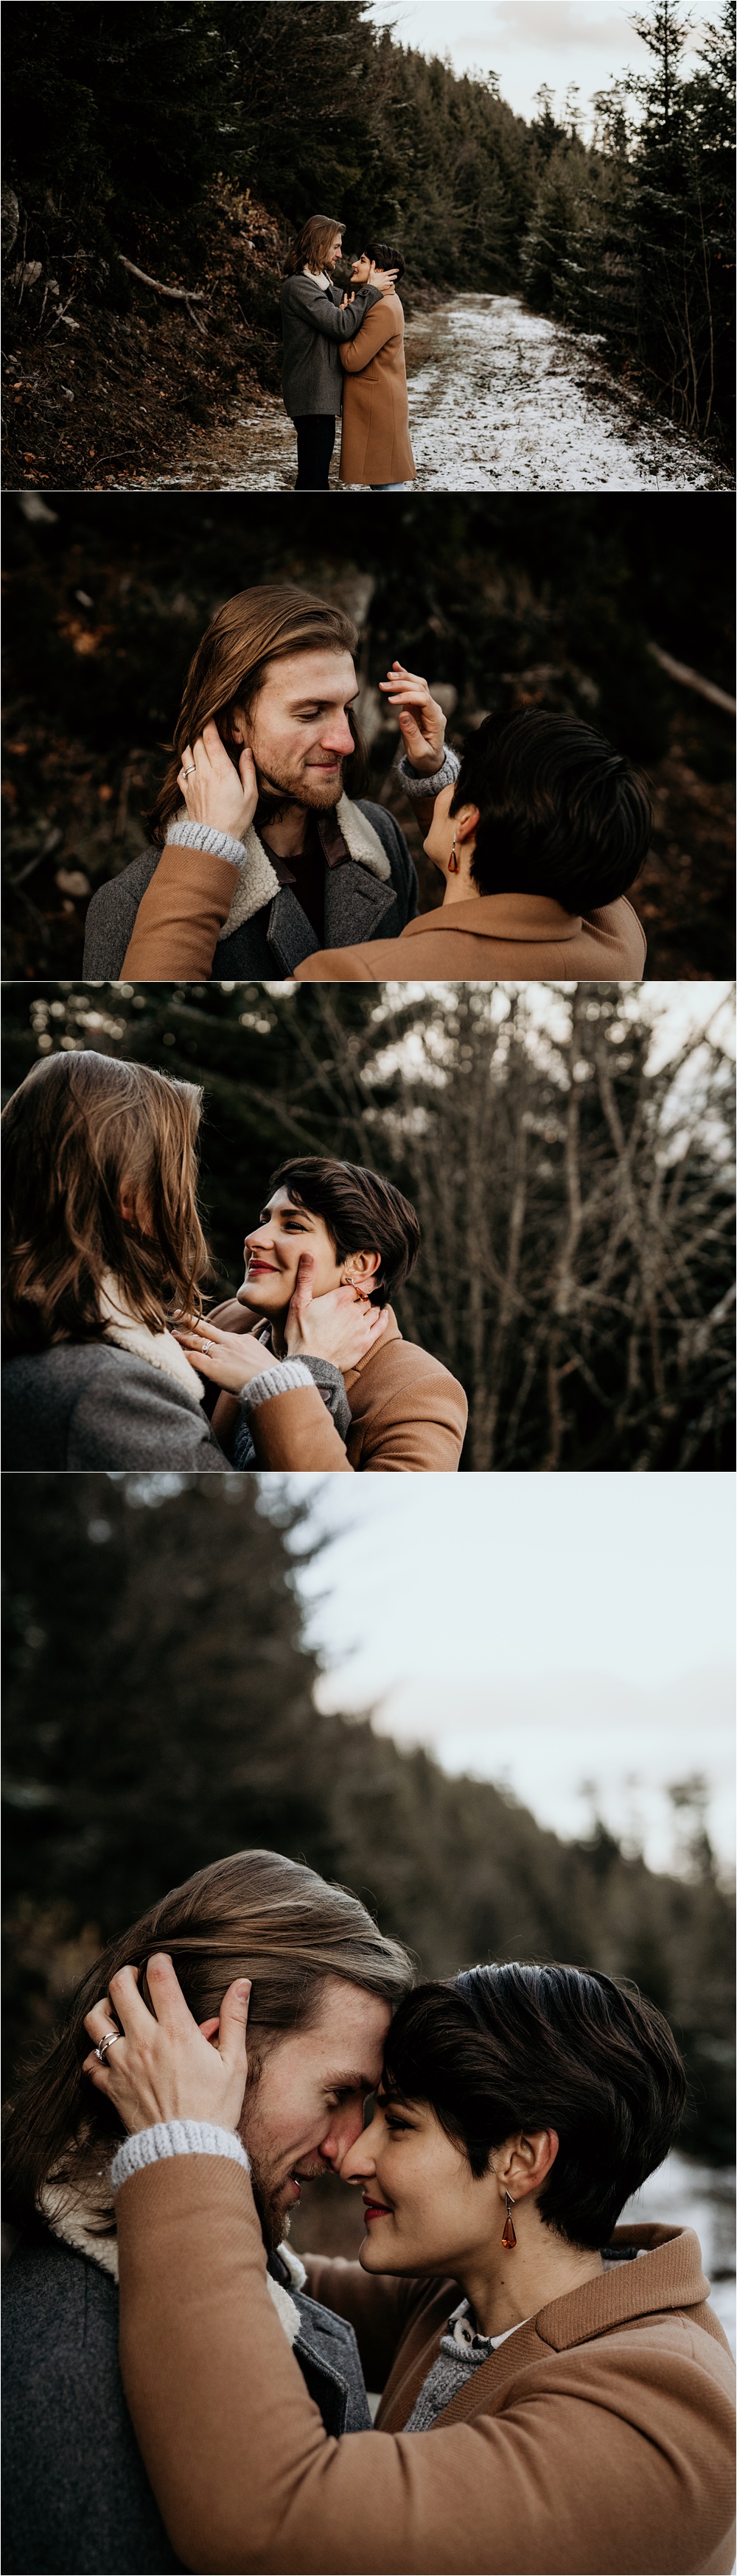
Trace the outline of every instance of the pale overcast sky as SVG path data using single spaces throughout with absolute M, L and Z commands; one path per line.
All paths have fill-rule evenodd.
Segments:
M 293 1478 L 286 1485 L 313 1490 L 317 1524 L 332 1534 L 327 1551 L 298 1577 L 313 1639 L 327 1666 L 319 1691 L 324 1705 L 348 1710 L 379 1709 L 378 1723 L 401 1742 L 423 1742 L 449 1768 L 507 1782 L 540 1819 L 565 1835 L 585 1831 L 594 1795 L 612 1828 L 641 1839 L 652 1866 L 669 1865 L 674 1835 L 666 1785 L 703 1770 L 711 1784 L 711 1827 L 725 1860 L 733 1851 L 733 1768 L 734 1498 L 731 1478 L 708 1475 L 512 1476 Z
M 551 87 L 560 110 L 570 84 L 577 84 L 583 111 L 595 92 L 629 69 L 638 72 L 645 68 L 648 54 L 632 25 L 633 15 L 647 15 L 648 0 L 637 11 L 620 4 L 620 0 L 457 0 L 454 8 L 445 0 L 372 0 L 371 16 L 392 27 L 396 41 L 431 55 L 449 56 L 456 72 L 497 72 L 503 97 L 520 116 L 533 115 L 535 93 L 543 82 Z M 683 61 L 691 60 L 710 12 L 706 7 L 693 8 L 689 55 Z

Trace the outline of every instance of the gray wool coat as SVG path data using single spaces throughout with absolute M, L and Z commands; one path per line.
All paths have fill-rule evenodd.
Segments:
M 51 1470 L 86 1472 L 152 1470 L 226 1473 L 230 1464 L 240 1473 L 255 1469 L 256 1461 L 246 1408 L 237 1426 L 231 1461 L 227 1458 L 208 1422 L 204 1409 L 183 1387 L 142 1358 L 102 1340 L 87 1343 L 58 1344 L 42 1352 L 19 1355 L 2 1363 L 3 1467 L 12 1472 Z M 343 1440 L 351 1422 L 342 1373 L 332 1364 L 308 1354 L 304 1363 L 320 1391 Z
M 50 2238 L 43 2245 L 19 2245 L 6 2267 L 3 2307 L 4 2505 L 5 2566 L 13 2576 L 109 2576 L 161 2576 L 180 2569 L 150 2486 L 128 2414 L 118 2362 L 118 2293 L 115 2279 L 84 2254 Z M 268 2264 L 298 2307 L 301 2328 L 292 2349 L 329 2435 L 372 2429 L 355 2336 L 350 2326 L 295 2288 L 277 2253 Z
M 7 1471 L 69 1470 L 79 1472 L 137 1470 L 227 1472 L 227 1462 L 200 1403 L 149 1361 L 102 1340 L 87 1343 L 59 1344 L 38 1353 L 21 1354 L 2 1362 L 3 1467 Z
M 417 875 L 403 833 L 386 809 L 364 799 L 355 799 L 357 809 L 368 818 L 389 859 L 391 875 L 385 882 L 352 858 L 336 868 L 325 867 L 325 946 L 331 948 L 396 937 L 418 911 Z M 274 980 L 290 976 L 305 957 L 317 953 L 321 944 L 292 886 L 283 885 L 276 896 L 227 938 L 218 939 L 212 971 L 214 980 Z M 161 850 L 152 845 L 115 877 L 99 887 L 90 904 L 86 921 L 83 976 L 92 981 L 115 981 L 119 977 L 142 897 L 158 866 Z
M 283 349 L 282 387 L 285 408 L 291 419 L 310 414 L 341 414 L 343 394 L 343 375 L 339 354 L 340 343 L 353 339 L 371 306 L 382 298 L 379 289 L 368 286 L 357 291 L 354 302 L 341 311 L 342 288 L 331 282 L 326 289 L 313 277 L 300 273 L 285 280 L 281 294 Z

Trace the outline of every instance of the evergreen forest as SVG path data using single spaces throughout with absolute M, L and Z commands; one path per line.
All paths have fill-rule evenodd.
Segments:
M 373 23 L 369 0 L 326 0 L 301 8 L 286 0 L 16 0 L 6 27 L 7 185 L 4 199 L 8 476 L 17 485 L 121 482 L 175 453 L 178 421 L 210 423 L 231 392 L 279 391 L 278 295 L 286 252 L 305 215 L 322 209 L 346 224 L 346 250 L 359 248 L 367 231 L 396 237 L 408 267 L 403 294 L 444 298 L 458 289 L 521 294 L 533 309 L 585 336 L 631 390 L 724 458 L 733 450 L 733 163 L 734 0 L 719 0 L 694 65 L 683 60 L 688 23 L 684 0 L 645 0 L 632 22 L 646 45 L 646 68 L 561 111 L 543 84 L 527 122 L 506 105 L 494 75 L 462 76 Z
M 292 1553 L 315 1545 L 308 1509 L 264 1498 L 259 1480 L 41 1476 L 18 1478 L 6 1532 L 6 1833 L 5 1884 L 7 2075 L 52 2033 L 73 1989 L 104 1941 L 197 1867 L 249 1844 L 280 1849 L 356 1890 L 386 1930 L 410 1944 L 421 1974 L 444 1975 L 479 1960 L 562 1958 L 634 1979 L 668 2016 L 686 2055 L 691 2091 L 680 2144 L 717 2164 L 731 2156 L 732 1911 L 698 1815 L 698 1783 L 675 1784 L 677 1804 L 693 1794 L 692 1832 L 680 1873 L 653 1872 L 596 1821 L 582 1840 L 565 1842 L 491 1782 L 446 1775 L 424 1751 L 403 1752 L 365 1721 L 319 1714 L 312 1695 L 317 1663 L 303 1640 Z

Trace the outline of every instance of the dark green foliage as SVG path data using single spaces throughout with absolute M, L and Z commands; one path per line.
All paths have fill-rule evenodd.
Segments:
M 681 61 L 687 28 L 679 0 L 650 0 L 645 15 L 634 21 L 651 54 L 646 74 L 614 84 L 595 101 L 599 119 L 595 148 L 584 152 L 575 134 L 548 133 L 545 167 L 520 251 L 527 296 L 553 317 L 599 338 L 608 358 L 667 413 L 678 427 L 733 449 L 734 141 L 735 0 L 723 0 L 719 25 L 706 31 L 696 74 L 685 78 Z
M 484 1957 L 560 1957 L 635 1978 L 669 2016 L 687 2053 L 693 2089 L 682 2142 L 717 2159 L 729 2155 L 730 1909 L 708 1861 L 691 1879 L 652 1874 L 641 1860 L 627 1860 L 603 1827 L 584 1843 L 566 1844 L 490 1783 L 448 1778 L 425 1753 L 404 1754 L 365 1723 L 318 1715 L 311 1699 L 316 1660 L 301 1641 L 287 1533 L 295 1515 L 263 1506 L 257 1479 L 183 1480 L 17 1478 L 7 1523 L 6 1878 L 9 2062 L 50 2029 L 66 1993 L 101 1943 L 193 1868 L 243 1845 L 268 1843 L 350 1885 L 376 1910 L 383 1929 L 410 1943 L 424 1973 L 441 1976 Z
M 53 266 L 58 296 L 126 309 L 124 254 L 158 277 L 206 278 L 211 303 L 225 292 L 224 186 L 266 206 L 289 231 L 318 209 L 346 223 L 346 248 L 356 250 L 367 231 L 387 230 L 401 242 L 411 285 L 524 292 L 539 309 L 600 338 L 608 356 L 692 434 L 729 441 L 731 420 L 732 146 L 730 68 L 734 47 L 734 0 L 724 0 L 720 28 L 707 33 L 696 77 L 682 78 L 680 0 L 648 0 L 640 28 L 653 58 L 651 73 L 602 95 L 596 146 L 584 146 L 569 102 L 561 123 L 544 88 L 528 124 L 499 97 L 495 77 L 456 76 L 447 62 L 401 46 L 368 16 L 368 0 L 327 0 L 301 9 L 288 0 L 84 0 L 15 0 L 6 31 L 7 176 L 19 195 L 18 261 L 42 263 L 41 279 L 11 288 L 17 341 L 58 326 L 58 302 L 42 302 Z M 241 316 L 263 335 L 248 351 L 265 384 L 276 384 L 278 256 L 272 244 L 270 263 L 246 272 Z M 162 310 L 137 287 L 137 307 L 159 321 Z

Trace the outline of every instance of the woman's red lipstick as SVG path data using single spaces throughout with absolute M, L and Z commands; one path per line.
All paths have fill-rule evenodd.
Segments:
M 367 2225 L 372 2219 L 382 2215 L 390 2214 L 386 2205 L 378 2203 L 369 2199 L 364 2195 L 364 2214 Z

